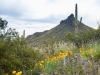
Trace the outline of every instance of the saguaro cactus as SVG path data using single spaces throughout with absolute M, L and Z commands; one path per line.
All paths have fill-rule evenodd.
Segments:
M 75 22 L 74 20 L 75 27 L 75 31 L 76 37 L 78 32 L 78 27 L 81 23 L 82 19 L 82 17 L 80 18 L 80 22 L 78 22 L 78 12 L 77 3 L 75 6 Z
M 25 30 L 23 30 L 23 38 L 25 38 Z

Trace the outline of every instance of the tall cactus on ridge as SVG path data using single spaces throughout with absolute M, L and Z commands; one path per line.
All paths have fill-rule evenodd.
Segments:
M 25 38 L 25 30 L 23 30 L 23 38 Z
M 75 31 L 76 37 L 78 32 L 78 27 L 81 23 L 82 19 L 82 17 L 80 18 L 80 22 L 78 22 L 78 12 L 77 3 L 75 6 L 75 19 L 74 23 L 75 27 Z

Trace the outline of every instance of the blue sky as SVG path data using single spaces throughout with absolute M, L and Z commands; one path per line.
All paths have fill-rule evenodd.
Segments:
M 18 31 L 21 36 L 23 32 L 23 30 L 26 30 L 26 36 L 29 35 L 33 34 L 33 33 L 42 31 L 51 29 L 52 28 L 59 24 L 61 20 L 66 19 L 72 12 L 74 15 L 75 7 L 76 2 L 78 5 L 78 18 L 79 20 L 81 16 L 83 18 L 82 22 L 91 27 L 95 28 L 99 27 L 98 26 L 96 22 L 100 19 L 100 1 L 98 0 L 0 0 L 0 16 L 3 20 L 4 19 L 8 21 L 8 28 L 15 28 L 17 32 Z

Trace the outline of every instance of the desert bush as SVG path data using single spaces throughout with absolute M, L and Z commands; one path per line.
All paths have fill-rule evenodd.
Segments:
M 100 31 L 100 28 L 96 29 L 93 29 L 89 28 L 89 29 L 83 31 L 79 31 L 77 34 L 77 36 L 75 35 L 71 32 L 67 32 L 65 36 L 65 41 L 66 41 L 74 42 L 72 43 L 78 47 L 86 46 L 88 44 L 92 44 L 97 41 L 98 42 L 100 42 L 100 33 L 99 35 Z
M 7 40 L 7 39 L 0 42 L 0 58 L 1 62 L 0 60 L 0 66 L 1 72 L 8 72 L 6 73 L 10 72 L 15 69 L 18 70 L 19 69 L 23 69 L 24 66 L 26 69 L 27 69 L 34 65 L 35 61 L 34 59 L 36 59 L 36 53 L 34 52 L 35 51 L 25 46 L 26 45 L 21 43 L 26 42 L 20 38 L 18 36 L 16 39 L 12 40 Z M 20 41 L 18 40 L 20 39 Z
M 6 37 L 5 34 L 3 34 L 3 38 L 5 39 L 1 39 L 0 42 L 0 72 L 1 74 L 6 73 L 12 74 L 10 73 L 14 70 L 18 71 L 16 70 L 24 70 L 26 71 L 30 69 L 33 69 L 35 64 L 39 59 L 39 54 L 38 52 L 33 49 L 35 48 L 28 47 L 26 42 L 25 38 L 17 36 L 12 39 L 11 37 L 13 37 L 12 35 L 10 38 L 10 34 L 8 38 L 8 34 Z

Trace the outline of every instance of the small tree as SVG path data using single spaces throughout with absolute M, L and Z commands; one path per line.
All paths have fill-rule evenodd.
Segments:
M 8 22 L 6 20 L 2 20 L 2 18 L 0 18 L 0 33 L 2 34 L 2 31 L 1 30 L 5 30 L 5 29 L 7 26 Z
M 19 71 L 17 70 L 22 70 L 26 72 L 26 70 L 34 69 L 35 64 L 39 59 L 38 60 L 39 54 L 39 53 L 32 48 L 25 45 L 27 44 L 25 38 L 21 37 L 18 36 L 18 31 L 17 33 L 15 29 L 8 28 L 10 29 L 6 30 L 8 31 L 0 35 L 0 75 L 5 75 L 5 73 L 8 73 L 9 75 L 13 75 L 11 74 L 13 70 Z M 1 19 L 0 25 L 1 30 L 4 30 L 6 27 L 7 23 L 4 22 L 7 22 Z M 4 37 L 1 37 L 2 36 Z

